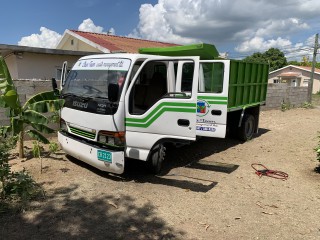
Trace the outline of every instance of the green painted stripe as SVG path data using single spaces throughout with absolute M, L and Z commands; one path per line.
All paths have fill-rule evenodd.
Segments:
M 214 96 L 198 96 L 198 99 L 209 100 L 228 100 L 228 97 L 224 97 Z
M 131 127 L 137 127 L 146 128 L 150 126 L 155 120 L 165 112 L 183 112 L 196 113 L 196 108 L 172 108 L 164 107 L 145 123 L 137 123 L 139 122 L 134 123 L 126 122 L 126 126 Z M 140 119 L 133 119 L 136 120 L 142 120 Z
M 72 127 L 70 127 L 70 131 L 75 134 L 86 137 L 92 139 L 96 138 L 95 137 L 95 134 L 88 132 Z
M 208 101 L 209 104 L 225 105 L 229 104 L 228 103 L 227 101 Z
M 196 104 L 194 103 L 181 103 L 175 102 L 177 103 L 171 102 L 164 102 L 160 104 L 159 104 L 152 112 L 145 117 L 141 119 L 133 118 L 125 118 L 126 122 L 135 122 L 144 123 L 150 120 L 155 115 L 156 115 L 159 110 L 164 107 L 185 107 L 181 109 L 188 108 L 192 108 L 193 110 L 196 106 Z

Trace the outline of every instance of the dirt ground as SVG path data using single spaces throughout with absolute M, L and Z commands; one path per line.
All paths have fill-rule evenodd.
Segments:
M 26 211 L 19 213 L 7 213 L 0 215 L 0 239 L 320 239 L 320 174 L 313 171 L 318 164 L 313 148 L 318 144 L 317 136 L 320 129 L 320 108 L 306 109 L 301 108 L 282 112 L 278 110 L 266 111 L 261 114 L 259 135 L 249 142 L 243 143 L 230 139 L 216 139 L 204 138 L 188 146 L 168 150 L 162 176 L 153 176 L 149 174 L 144 163 L 132 160 L 127 161 L 128 169 L 124 175 L 119 176 L 102 172 L 76 160 L 64 158 L 63 151 L 43 159 L 43 174 L 40 173 L 40 160 L 35 158 L 22 161 L 16 158 L 10 161 L 14 170 L 26 168 L 37 182 L 42 185 L 46 193 L 46 198 L 41 201 L 34 201 Z M 251 166 L 254 163 L 260 163 L 271 169 L 289 173 L 289 178 L 285 181 L 264 176 L 259 178 Z

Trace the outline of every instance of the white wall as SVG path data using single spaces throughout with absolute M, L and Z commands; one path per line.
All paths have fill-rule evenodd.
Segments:
M 80 57 L 80 56 L 59 55 L 49 54 L 30 53 L 24 52 L 22 56 L 16 56 L 16 64 L 17 74 L 12 75 L 12 79 L 39 79 L 43 80 L 50 79 L 53 77 L 56 77 L 57 69 L 61 69 L 61 67 L 64 61 L 68 61 L 68 66 L 71 68 Z M 10 63 L 9 66 L 13 65 Z

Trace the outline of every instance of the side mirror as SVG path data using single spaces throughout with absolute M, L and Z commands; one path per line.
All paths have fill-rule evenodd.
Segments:
M 67 72 L 67 61 L 65 61 L 62 66 L 61 79 L 61 85 L 62 87 L 66 84 L 65 83 Z
M 108 97 L 109 101 L 114 102 L 116 102 L 118 100 L 119 94 L 119 85 L 114 83 L 110 83 L 108 86 Z
M 52 89 L 53 89 L 55 95 L 59 95 L 59 92 L 56 80 L 57 79 L 53 78 L 51 80 L 52 85 Z

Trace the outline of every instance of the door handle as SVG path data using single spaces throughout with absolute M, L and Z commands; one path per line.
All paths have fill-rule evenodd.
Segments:
M 219 117 L 222 113 L 222 111 L 220 110 L 212 110 L 211 113 L 213 115 L 219 115 Z
M 178 119 L 177 123 L 178 123 L 179 126 L 188 127 L 190 125 L 190 121 L 186 119 Z

